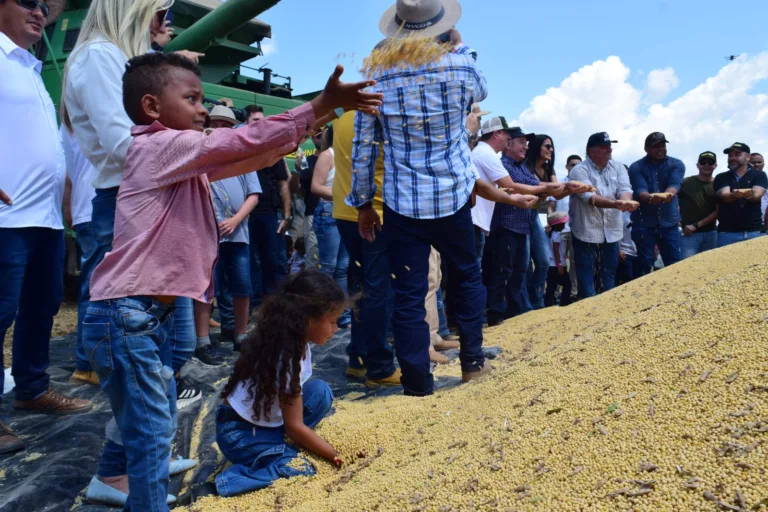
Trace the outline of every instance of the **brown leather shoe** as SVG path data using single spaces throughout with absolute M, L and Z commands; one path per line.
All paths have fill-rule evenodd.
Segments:
M 99 381 L 98 376 L 95 371 L 85 371 L 75 370 L 70 379 L 80 384 L 89 384 L 99 386 Z
M 430 349 L 429 354 L 430 362 L 438 364 L 447 364 L 451 361 L 448 357 L 434 350 Z
M 0 422 L 0 454 L 5 454 L 22 450 L 26 447 L 23 442 L 14 431 L 4 424 Z
M 472 372 L 468 372 L 462 371 L 462 382 L 466 383 L 480 378 L 491 373 L 494 369 L 489 363 L 485 363 L 483 367 L 476 371 Z
M 441 352 L 454 349 L 458 349 L 460 345 L 458 341 L 450 340 L 442 340 L 433 344 L 434 349 Z
M 91 409 L 93 405 L 91 401 L 66 396 L 49 387 L 47 391 L 36 399 L 25 401 L 14 400 L 13 407 L 16 409 L 45 414 L 63 415 L 83 413 Z

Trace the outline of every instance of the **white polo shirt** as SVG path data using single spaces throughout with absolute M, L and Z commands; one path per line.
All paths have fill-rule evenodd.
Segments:
M 497 181 L 510 175 L 504 167 L 498 154 L 487 143 L 480 141 L 471 153 L 471 159 L 479 174 L 479 178 L 493 185 Z M 490 232 L 490 226 L 494 211 L 495 203 L 477 196 L 475 206 L 471 211 L 474 225 L 479 227 L 486 232 Z
M 92 184 L 96 171 L 94 167 L 82 153 L 75 137 L 62 125 L 60 129 L 61 140 L 65 154 L 67 173 L 72 183 L 71 202 L 72 221 L 74 226 L 92 221 L 92 201 L 95 195 L 95 189 Z
M 0 188 L 13 200 L 11 207 L 0 201 L 0 228 L 15 228 L 36 227 L 63 229 L 62 205 L 65 175 L 64 153 L 59 138 L 54 106 L 40 75 L 42 63 L 26 50 L 19 47 L 0 31 Z

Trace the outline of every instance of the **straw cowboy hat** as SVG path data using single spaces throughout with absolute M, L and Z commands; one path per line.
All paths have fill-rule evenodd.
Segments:
M 437 36 L 453 28 L 460 19 L 462 12 L 461 6 L 457 0 L 397 0 L 396 4 L 386 11 L 380 22 L 380 31 L 389 38 L 397 38 L 413 34 L 417 34 L 421 36 Z
M 230 122 L 233 126 L 238 123 L 238 122 L 232 110 L 226 106 L 220 105 L 214 106 L 209 115 L 209 119 L 212 121 L 223 121 Z
M 47 0 L 46 2 L 49 7 L 49 14 L 46 18 L 46 26 L 55 23 L 58 18 L 64 10 L 66 5 L 66 0 Z

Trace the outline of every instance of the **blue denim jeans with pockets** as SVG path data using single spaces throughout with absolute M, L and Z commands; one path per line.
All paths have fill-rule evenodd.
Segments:
M 487 292 L 483 286 L 475 246 L 475 237 L 469 201 L 453 215 L 434 219 L 415 219 L 401 215 L 384 205 L 384 235 L 386 239 L 391 271 L 394 276 L 391 283 L 395 293 L 393 324 L 396 353 L 402 372 L 401 384 L 406 395 L 423 396 L 433 393 L 434 383 L 429 356 L 430 336 L 426 320 L 425 299 L 428 289 L 429 255 L 433 246 L 448 264 L 448 273 L 455 282 L 456 319 L 460 338 L 460 357 L 462 370 L 468 372 L 478 371 L 486 363 L 483 351 L 482 314 Z
M 349 267 L 349 285 L 351 293 L 362 293 L 358 310 L 352 313 L 351 341 L 347 348 L 350 367 L 357 368 L 364 366 L 370 379 L 382 379 L 390 376 L 395 372 L 394 351 L 387 339 L 387 331 L 390 323 L 394 298 L 393 291 L 390 285 L 390 267 L 383 233 L 378 233 L 374 242 L 367 242 L 360 236 L 357 223 L 343 220 L 336 220 L 339 234 L 352 262 Z
M 533 309 L 540 309 L 544 307 L 544 300 L 547 277 L 552 250 L 551 241 L 547 235 L 542 225 L 538 214 L 534 212 L 531 216 L 531 220 L 530 224 L 531 230 L 529 237 L 531 265 L 529 263 L 526 279 L 526 284 L 523 289 L 523 293 L 527 293 L 529 301 Z
M 751 232 L 718 232 L 717 239 L 717 246 L 718 248 L 730 245 L 736 243 L 760 237 L 765 235 L 759 231 L 753 231 Z
M 691 257 L 697 254 L 702 253 L 717 247 L 718 235 L 717 231 L 715 229 L 708 231 L 698 231 L 693 233 L 689 236 L 682 236 L 681 241 L 681 257 L 684 259 Z
M 299 476 L 311 476 L 315 474 L 315 469 L 309 461 L 303 458 L 303 469 L 297 469 L 288 465 L 295 458 L 299 457 L 299 450 L 292 444 L 285 443 L 285 430 L 283 426 L 272 428 L 257 426 L 240 418 L 234 410 L 223 403 L 217 410 L 216 425 L 216 437 L 221 453 L 233 464 L 215 477 L 215 484 L 219 496 L 230 497 L 268 487 L 278 479 Z M 322 380 L 309 380 L 302 387 L 303 423 L 313 429 L 331 410 L 333 397 L 330 387 Z
M 119 299 L 91 302 L 83 324 L 83 346 L 99 379 L 101 387 L 109 399 L 118 429 L 107 427 L 108 438 L 99 467 L 99 476 L 106 477 L 127 474 L 129 479 L 129 497 L 124 510 L 145 511 L 168 511 L 166 500 L 168 490 L 171 443 L 176 431 L 176 387 L 172 369 L 172 351 L 169 332 L 173 319 L 174 306 L 161 303 L 147 297 L 128 297 Z
M 63 230 L 33 227 L 29 228 L 0 228 L 0 340 L 4 339 L 7 329 L 16 321 L 13 335 L 12 372 L 15 383 L 15 399 L 20 400 L 32 400 L 43 394 L 50 384 L 48 375 L 50 338 L 53 320 L 59 309 L 63 294 L 64 254 L 64 239 Z M 4 381 L 0 378 L 0 397 L 2 397 Z
M 652 228 L 633 225 L 632 230 L 632 237 L 637 249 L 637 256 L 634 262 L 633 274 L 636 279 L 651 272 L 654 261 L 655 248 L 658 244 L 660 254 L 665 267 L 681 261 L 681 236 L 677 226 Z
M 313 224 L 313 228 L 317 237 L 319 257 L 319 269 L 334 279 L 344 292 L 348 293 L 348 282 L 347 277 L 350 259 L 345 246 L 341 241 L 336 219 L 332 218 L 333 203 L 325 200 L 320 200 L 315 210 Z M 350 310 L 346 310 L 339 318 L 338 323 L 340 327 L 349 326 L 351 322 Z
M 93 234 L 91 222 L 83 222 L 73 227 L 76 234 L 76 239 L 80 252 L 80 268 L 78 302 L 78 313 L 76 353 L 76 362 L 75 366 L 76 370 L 87 372 L 92 370 L 89 360 L 82 347 L 82 323 L 86 313 L 90 298 L 89 291 L 90 279 L 93 269 L 89 265 L 93 264 L 93 255 L 96 250 L 96 242 Z
M 584 242 L 573 236 L 573 244 L 575 255 L 579 298 L 585 299 L 596 295 L 595 284 L 595 276 L 598 255 L 600 259 L 600 266 L 598 270 L 602 292 L 614 289 L 616 281 L 616 275 L 619 259 L 619 242 L 597 244 Z

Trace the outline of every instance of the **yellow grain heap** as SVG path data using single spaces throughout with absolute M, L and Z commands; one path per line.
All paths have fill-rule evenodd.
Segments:
M 341 472 L 316 459 L 317 477 L 281 481 L 271 489 L 231 499 L 206 498 L 190 508 L 203 511 L 465 511 L 671 511 L 768 510 L 768 261 L 768 238 L 705 253 L 588 301 L 528 314 L 486 332 L 486 345 L 501 345 L 506 353 L 494 363 L 497 371 L 484 381 L 464 385 L 421 399 L 396 396 L 359 402 L 337 401 L 337 413 L 320 424 L 318 432 L 342 452 L 348 464 Z M 460 370 L 455 363 L 438 375 L 458 375 Z
M 362 74 L 373 79 L 383 71 L 390 69 L 416 68 L 437 62 L 449 51 L 450 43 L 440 44 L 433 38 L 409 36 L 398 39 L 391 39 L 379 45 L 363 62 Z

